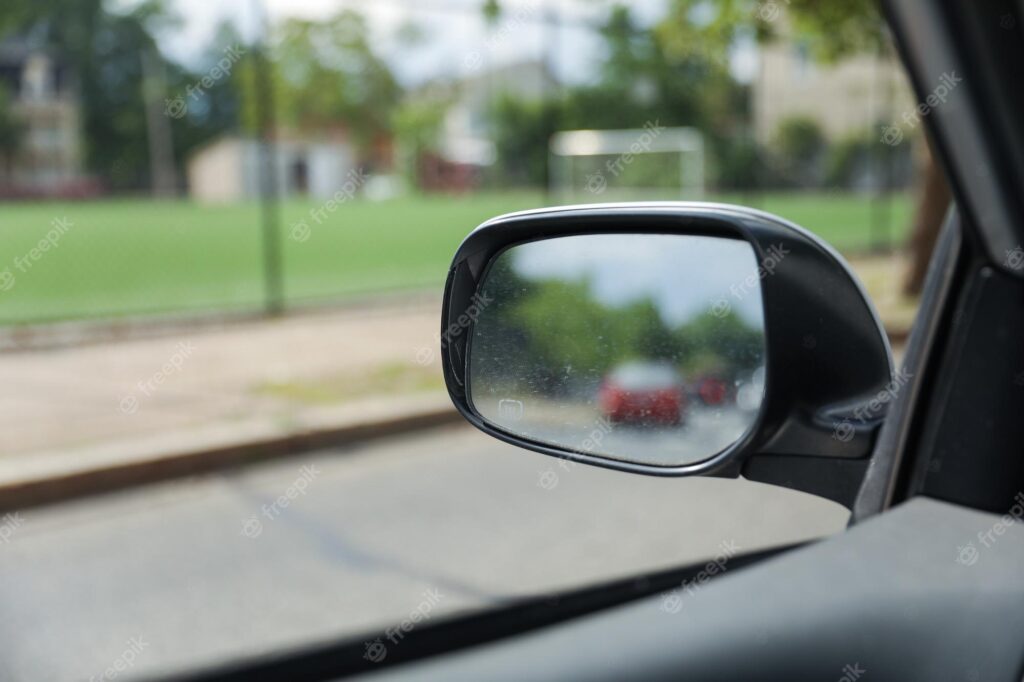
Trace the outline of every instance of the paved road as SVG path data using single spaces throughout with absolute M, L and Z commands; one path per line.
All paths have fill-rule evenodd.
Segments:
M 678 426 L 646 424 L 611 424 L 596 411 L 569 423 L 546 420 L 532 423 L 524 422 L 512 425 L 514 431 L 537 440 L 616 459 L 660 466 L 678 466 L 703 461 L 741 439 L 757 415 L 732 408 L 716 409 L 701 407 L 692 409 L 685 423 Z
M 0 541 L 0 678 L 6 682 L 98 679 L 121 661 L 119 680 L 339 637 L 374 633 L 408 616 L 432 592 L 431 618 L 459 610 L 484 608 L 512 596 L 553 591 L 650 569 L 665 568 L 713 556 L 725 540 L 748 549 L 825 534 L 843 527 L 847 513 L 836 505 L 798 493 L 740 481 L 646 478 L 580 466 L 559 468 L 559 461 L 503 445 L 461 425 L 361 446 L 324 451 L 235 473 L 175 482 L 23 513 Z M 292 488 L 294 498 L 287 507 L 274 501 Z

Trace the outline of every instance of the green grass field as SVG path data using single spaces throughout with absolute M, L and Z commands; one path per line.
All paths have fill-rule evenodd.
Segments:
M 260 211 L 258 205 L 203 206 L 185 201 L 112 200 L 86 203 L 0 204 L 0 324 L 202 310 L 252 310 L 263 306 L 263 291 Z M 544 205 L 541 194 L 513 192 L 454 197 L 413 197 L 378 203 L 357 200 L 342 205 L 319 225 L 309 215 L 317 202 L 287 202 L 281 207 L 285 294 L 289 302 L 348 297 L 367 293 L 442 286 L 453 251 L 469 230 L 492 215 Z M 863 196 L 835 194 L 771 195 L 719 197 L 773 212 L 813 230 L 842 250 L 861 250 L 870 244 L 871 203 Z M 899 195 L 892 200 L 893 243 L 903 240 L 909 220 L 909 199 Z M 51 228 L 52 220 L 66 218 L 72 226 L 46 251 L 31 252 Z M 292 226 L 303 219 L 311 230 L 307 241 L 290 238 Z

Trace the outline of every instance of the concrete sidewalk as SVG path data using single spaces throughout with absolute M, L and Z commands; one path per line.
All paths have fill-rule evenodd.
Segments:
M 79 447 L 200 427 L 259 419 L 276 424 L 301 424 L 306 409 L 389 393 L 444 392 L 438 363 L 424 363 L 420 348 L 436 346 L 440 300 L 420 298 L 412 303 L 398 303 L 370 310 L 347 310 L 297 315 L 214 328 L 183 329 L 159 338 L 118 341 L 45 350 L 0 354 L 0 375 L 6 388 L 0 397 L 0 450 L 5 458 L 13 454 Z
M 213 466 L 294 451 L 456 418 L 446 394 L 436 353 L 423 351 L 437 347 L 440 300 L 436 297 L 415 296 L 364 307 L 300 313 L 282 318 L 174 328 L 154 338 L 91 343 L 0 353 L 0 374 L 6 387 L 0 402 L 0 503 L 43 501 L 117 485 L 203 470 L 195 465 L 205 456 Z

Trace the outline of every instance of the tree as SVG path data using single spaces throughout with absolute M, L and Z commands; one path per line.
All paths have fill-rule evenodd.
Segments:
M 548 160 L 548 141 L 559 128 L 564 115 L 561 104 L 551 100 L 525 100 L 507 95 L 499 96 L 492 107 L 490 115 L 493 131 L 496 154 L 502 166 L 503 184 L 543 186 Z
M 722 0 L 714 5 L 712 15 L 695 24 L 691 18 L 710 6 L 702 0 L 672 0 L 667 17 L 658 28 L 664 39 L 678 50 L 710 49 L 723 51 L 740 36 L 749 33 L 764 41 L 776 38 L 779 11 L 783 6 L 797 36 L 807 41 L 815 55 L 822 61 L 831 62 L 855 53 L 887 54 L 890 50 L 889 40 L 876 0 L 788 0 L 784 3 L 755 0 Z M 927 159 L 922 166 L 918 205 L 909 246 L 913 263 L 904 285 L 904 293 L 910 295 L 919 293 L 928 262 L 950 199 L 949 189 L 929 147 Z
M 857 52 L 886 53 L 890 51 L 888 36 L 884 30 L 877 4 L 872 0 L 847 0 L 825 3 L 812 0 L 791 0 L 792 10 L 798 29 L 819 37 L 815 44 L 818 53 L 827 59 L 834 59 Z M 951 199 L 951 193 L 942 171 L 936 163 L 930 141 L 924 136 L 917 204 L 911 235 L 907 246 L 911 256 L 911 265 L 903 285 L 904 295 L 916 295 L 920 293 L 929 261 Z
M 131 5 L 131 9 L 113 11 L 104 0 L 5 0 L 4 12 L 0 20 L 0 33 L 30 34 L 40 38 L 42 47 L 48 50 L 73 71 L 81 110 L 84 163 L 87 171 L 104 180 L 112 189 L 140 189 L 150 184 L 146 87 L 142 55 L 151 55 L 154 61 L 148 66 L 162 75 L 167 99 L 183 96 L 186 86 L 193 85 L 201 76 L 162 58 L 153 33 L 177 25 L 178 18 L 166 9 L 162 0 L 149 0 Z M 204 92 L 201 106 L 190 106 L 188 115 L 171 121 L 173 153 L 179 168 L 184 157 L 193 146 L 233 126 L 237 104 L 222 107 L 222 103 L 233 98 L 231 88 L 225 81 Z
M 0 86 L 0 157 L 3 163 L 3 178 L 6 182 L 11 183 L 13 163 L 20 148 L 20 144 L 24 133 L 24 123 L 14 112 L 11 105 L 11 99 L 6 89 Z
M 764 334 L 762 330 L 755 329 L 748 324 L 732 310 L 724 315 L 709 309 L 695 317 L 676 331 L 677 336 L 687 342 L 692 348 L 691 362 L 705 365 L 701 367 L 691 367 L 691 369 L 744 370 L 754 369 L 764 361 Z
M 420 188 L 419 163 L 425 153 L 435 150 L 448 104 L 446 100 L 425 98 L 406 101 L 397 108 L 394 114 L 392 124 L 399 147 L 404 175 L 411 186 Z
M 365 19 L 355 11 L 344 10 L 321 22 L 290 18 L 278 28 L 273 47 L 273 76 L 280 118 L 286 124 L 301 130 L 328 130 L 343 125 L 350 129 L 359 144 L 367 148 L 379 135 L 390 132 L 391 116 L 400 96 L 400 89 L 388 66 L 372 49 Z
M 139 55 L 146 51 L 155 51 L 155 44 L 145 24 L 163 10 L 159 3 L 147 2 L 130 12 L 121 14 L 107 11 L 102 0 L 10 0 L 5 10 L 9 30 L 42 34 L 45 45 L 74 70 L 82 109 L 83 145 L 86 167 L 116 186 L 138 187 L 144 185 L 148 176 L 148 152 L 146 146 L 146 121 L 142 87 L 142 67 Z
M 563 89 L 561 96 L 530 102 L 508 97 L 499 97 L 492 109 L 498 156 L 509 179 L 539 184 L 546 175 L 548 140 L 555 131 L 569 129 L 613 129 L 642 127 L 645 122 L 657 122 L 664 126 L 695 126 L 710 133 L 712 145 L 725 147 L 735 136 L 736 111 L 743 108 L 743 90 L 732 78 L 722 59 L 707 52 L 683 52 L 675 50 L 662 36 L 637 25 L 627 7 L 615 4 L 600 29 L 606 47 L 597 82 L 591 84 Z
M 794 181 L 800 186 L 810 186 L 815 184 L 819 175 L 817 167 L 826 146 L 825 137 L 819 125 L 813 119 L 798 116 L 785 119 L 780 124 L 776 134 L 775 145 Z

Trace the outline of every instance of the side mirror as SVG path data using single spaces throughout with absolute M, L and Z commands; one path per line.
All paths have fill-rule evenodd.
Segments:
M 738 475 L 790 485 L 851 504 L 885 405 L 877 399 L 892 382 L 891 352 L 875 311 L 841 257 L 812 234 L 771 215 L 734 206 L 680 203 L 569 207 L 512 214 L 489 221 L 470 234 L 457 251 L 446 285 L 442 322 L 442 358 L 447 387 L 458 410 L 475 426 L 495 437 L 541 453 L 615 469 L 655 475 Z M 823 476 L 807 470 L 816 461 L 834 462 Z

